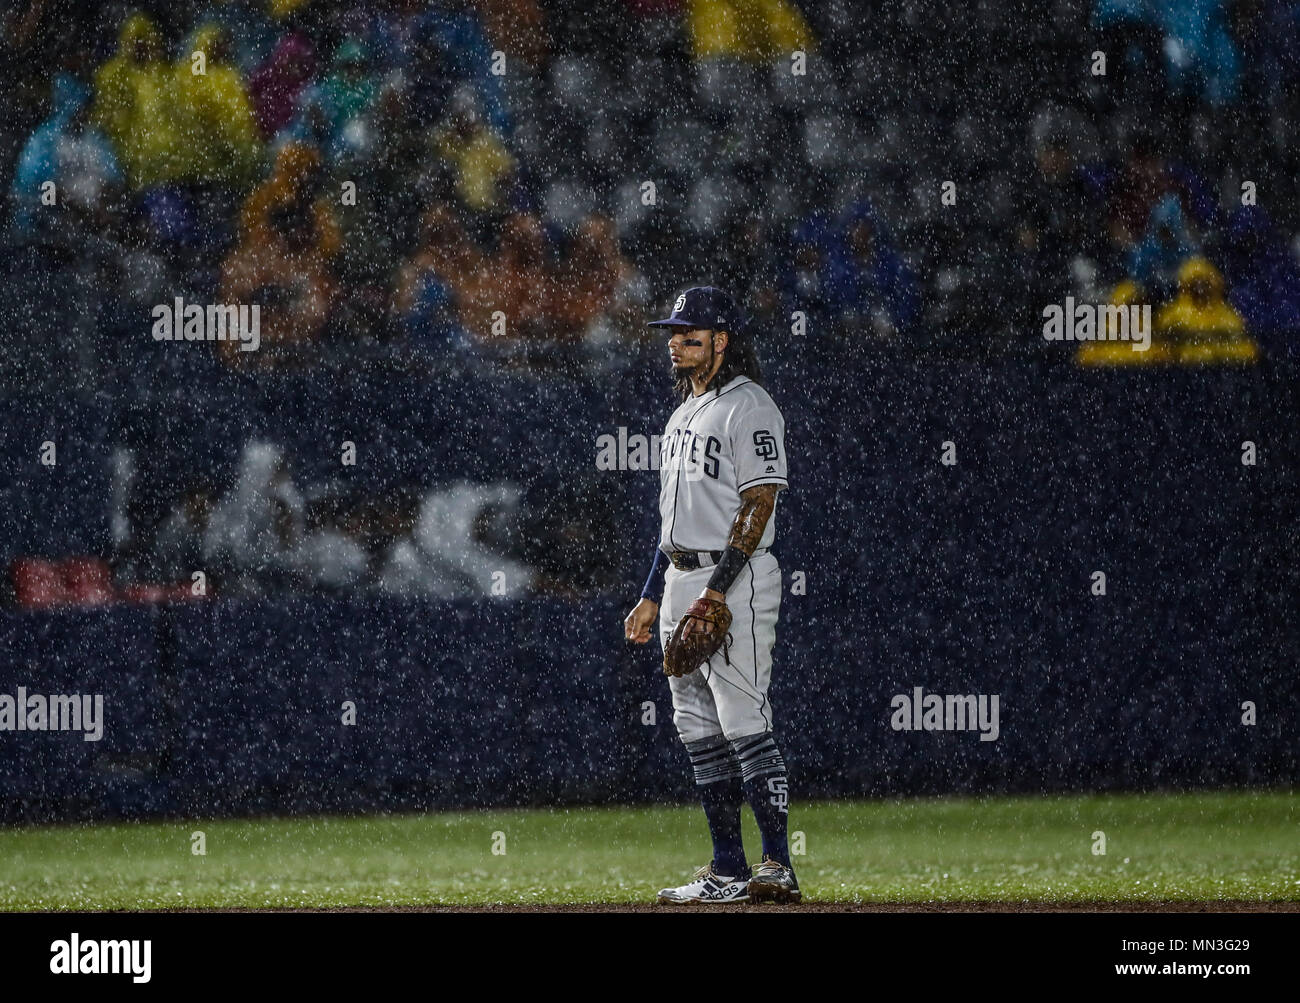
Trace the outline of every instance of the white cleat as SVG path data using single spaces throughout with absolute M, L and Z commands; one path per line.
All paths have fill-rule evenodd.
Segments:
M 662 904 L 747 902 L 749 898 L 747 875 L 737 877 L 719 876 L 712 871 L 713 862 L 698 869 L 690 882 L 680 887 L 663 889 L 658 893 L 657 903 Z

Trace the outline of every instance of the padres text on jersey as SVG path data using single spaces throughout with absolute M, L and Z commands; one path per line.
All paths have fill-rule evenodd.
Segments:
M 724 550 L 740 501 L 740 491 L 766 482 L 788 488 L 783 417 L 766 390 L 746 376 L 737 376 L 718 391 L 711 389 L 682 403 L 671 415 L 660 443 L 660 505 L 661 525 L 660 550 Z M 768 521 L 758 547 L 770 547 L 775 535 L 775 511 Z

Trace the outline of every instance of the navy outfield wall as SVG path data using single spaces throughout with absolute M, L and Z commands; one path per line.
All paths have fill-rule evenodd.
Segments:
M 864 357 L 831 371 L 769 364 L 767 382 L 786 415 L 792 486 L 779 503 L 777 547 L 785 579 L 772 692 L 778 734 L 796 785 L 809 796 L 1295 783 L 1300 756 L 1296 628 L 1300 446 L 1295 369 L 1096 373 L 1032 362 L 974 366 Z M 91 817 L 365 810 L 689 797 L 691 791 L 655 649 L 624 646 L 619 623 L 639 588 L 655 528 L 655 472 L 600 472 L 625 511 L 625 592 L 588 601 L 293 599 L 0 615 L 0 693 L 103 693 L 105 737 L 0 731 L 0 817 L 13 823 Z M 8 557 L 106 548 L 106 452 L 125 441 L 156 465 L 150 475 L 182 484 L 195 465 L 232 472 L 241 442 L 257 434 L 285 443 L 300 483 L 333 475 L 336 438 L 371 444 L 374 459 L 344 473 L 376 489 L 468 477 L 591 476 L 601 432 L 658 433 L 669 409 L 656 367 L 630 369 L 599 386 L 563 380 L 493 384 L 363 372 L 345 381 L 308 376 L 257 384 L 214 378 L 192 388 L 154 381 L 119 399 L 4 401 L 4 480 L 0 506 Z M 927 693 L 999 695 L 999 739 L 967 733 L 893 731 L 890 700 L 919 686 Z M 34 438 L 58 437 L 60 464 L 53 470 L 31 470 Z M 1090 595 L 1092 572 L 1106 572 L 1107 596 Z M 955 443 L 956 466 L 938 463 L 942 442 Z M 1258 444 L 1257 465 L 1241 464 L 1244 440 Z M 1242 702 L 1256 704 L 1256 724 L 1242 724 Z M 356 724 L 342 724 L 345 701 L 356 705 Z

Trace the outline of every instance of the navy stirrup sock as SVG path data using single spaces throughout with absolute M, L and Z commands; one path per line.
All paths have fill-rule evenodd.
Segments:
M 740 816 L 744 795 L 738 778 L 731 778 L 710 784 L 700 789 L 701 799 L 708 821 L 714 849 L 713 865 L 715 873 L 724 876 L 743 878 L 748 876 L 748 869 L 743 848 Z
M 762 838 L 764 855 L 787 867 L 791 867 L 787 835 L 788 807 L 788 784 L 785 765 L 771 733 L 767 732 L 733 740 L 729 743 L 741 770 L 743 791 L 754 813 Z
M 699 794 L 708 822 L 713 843 L 713 865 L 715 873 L 723 876 L 746 877 L 748 872 L 742 841 L 740 813 L 745 797 L 741 782 L 741 769 L 724 737 L 714 737 L 686 744 Z

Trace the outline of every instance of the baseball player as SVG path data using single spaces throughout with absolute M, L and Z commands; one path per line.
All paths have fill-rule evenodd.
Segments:
M 682 401 L 668 420 L 660 446 L 660 538 L 641 599 L 623 622 L 626 639 L 647 643 L 656 618 L 673 700 L 675 726 L 688 754 L 713 841 L 713 859 L 684 885 L 659 891 L 659 903 L 762 901 L 799 902 L 802 896 L 790 862 L 787 839 L 788 786 L 785 765 L 772 734 L 773 713 L 767 694 L 781 593 L 781 572 L 771 548 L 777 493 L 788 485 L 783 416 L 762 385 L 756 356 L 742 333 L 734 301 L 719 288 L 694 287 L 679 295 L 668 318 L 650 323 L 668 329 L 674 387 Z M 762 836 L 762 862 L 750 872 L 742 844 L 740 816 L 742 801 L 750 804 Z

